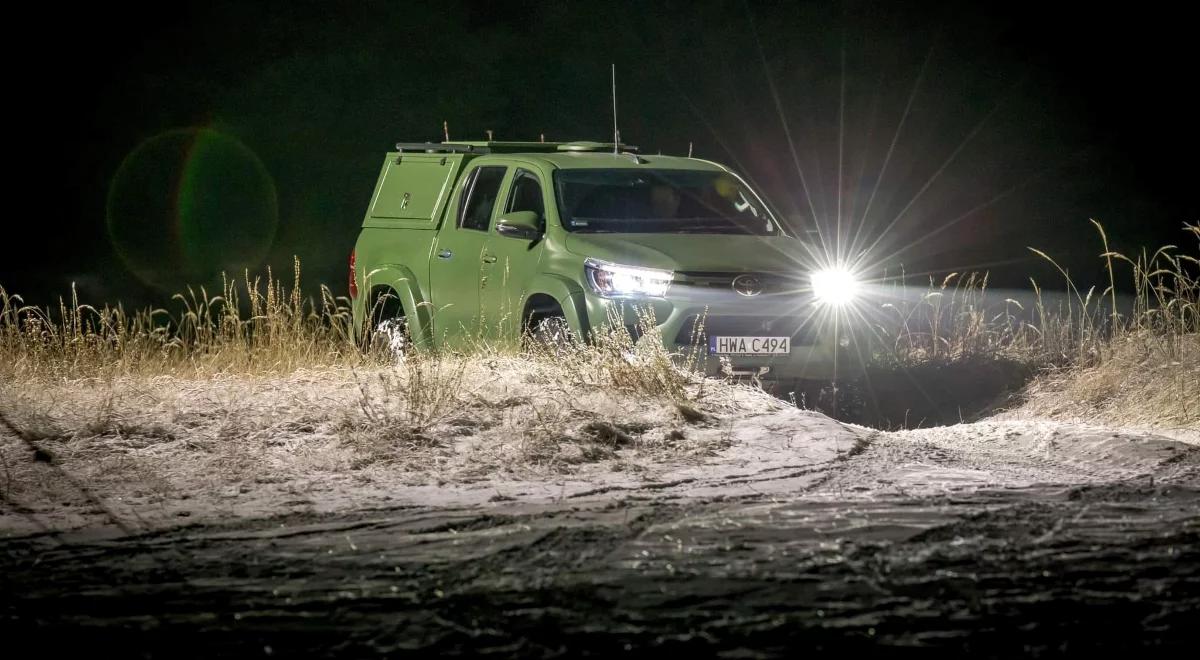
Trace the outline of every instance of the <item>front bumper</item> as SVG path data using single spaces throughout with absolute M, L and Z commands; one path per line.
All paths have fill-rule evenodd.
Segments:
M 588 331 L 602 331 L 606 326 L 622 325 L 639 341 L 660 338 L 666 349 L 710 375 L 745 375 L 770 380 L 845 378 L 861 371 L 862 360 L 851 330 L 844 320 L 814 304 L 810 295 L 797 292 L 745 297 L 730 291 L 696 290 L 690 287 L 673 288 L 663 299 L 627 298 L 604 298 L 588 290 L 585 294 Z M 708 338 L 714 336 L 790 336 L 791 348 L 787 355 L 735 355 L 723 356 L 710 354 Z

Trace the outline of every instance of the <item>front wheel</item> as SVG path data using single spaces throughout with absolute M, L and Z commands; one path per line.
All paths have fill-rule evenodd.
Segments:
M 531 325 L 528 338 L 533 345 L 558 351 L 567 348 L 575 339 L 565 316 L 547 316 L 535 320 Z

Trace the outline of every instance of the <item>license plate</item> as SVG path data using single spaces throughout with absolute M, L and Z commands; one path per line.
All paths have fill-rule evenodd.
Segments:
M 790 350 L 790 337 L 742 336 L 714 336 L 709 338 L 709 354 L 742 355 L 773 355 L 788 354 Z

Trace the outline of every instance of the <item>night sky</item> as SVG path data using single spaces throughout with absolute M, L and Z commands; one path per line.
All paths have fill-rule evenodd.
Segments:
M 343 294 L 345 265 L 384 153 L 397 141 L 437 140 L 446 119 L 453 139 L 482 139 L 490 128 L 498 139 L 611 139 L 609 65 L 616 63 L 622 138 L 648 152 L 684 154 L 692 141 L 696 155 L 724 162 L 749 176 L 797 224 L 857 235 L 879 266 L 916 273 L 988 268 L 999 285 L 1024 286 L 1030 274 L 1054 286 L 1050 269 L 1025 249 L 1029 244 L 1061 257 L 1084 282 L 1099 281 L 1099 245 L 1087 218 L 1104 222 L 1117 249 L 1181 241 L 1181 224 L 1200 220 L 1196 191 L 1195 34 L 1181 14 L 1136 5 L 1100 10 L 1096 4 L 1049 8 L 1049 3 L 748 3 L 738 2 L 624 3 L 246 3 L 219 0 L 146 10 L 100 5 L 40 17 L 39 34 L 9 82 L 19 186 L 9 190 L 29 210 L 8 214 L 0 285 L 42 305 L 77 281 L 83 298 L 159 304 L 184 281 L 210 284 L 219 268 L 291 267 L 291 255 L 300 256 L 309 285 L 326 281 Z

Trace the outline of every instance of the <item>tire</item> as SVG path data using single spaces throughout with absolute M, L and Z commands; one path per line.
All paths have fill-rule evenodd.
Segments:
M 536 346 L 552 349 L 557 352 L 570 346 L 574 341 L 574 336 L 565 317 L 559 314 L 532 319 L 529 332 L 529 339 Z
M 396 359 L 402 359 L 412 346 L 412 341 L 404 311 L 394 294 L 385 293 L 380 295 L 370 307 L 371 313 L 371 323 L 365 344 L 368 351 L 385 353 Z
M 376 324 L 372 332 L 371 343 L 373 349 L 383 351 L 398 359 L 402 359 L 413 345 L 408 330 L 407 320 L 404 316 L 382 320 Z

